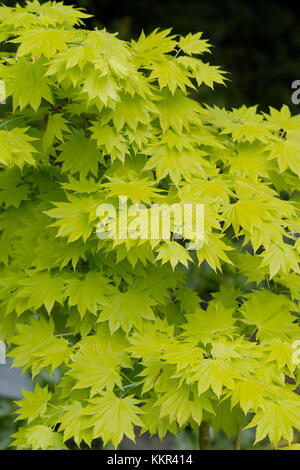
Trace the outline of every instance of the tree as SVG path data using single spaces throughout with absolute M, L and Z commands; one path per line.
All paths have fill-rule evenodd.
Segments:
M 40 4 L 35 0 L 22 7 L 0 7 L 0 39 L 15 44 L 15 52 L 2 54 L 0 72 L 11 107 L 0 122 L 1 276 L 1 339 L 10 344 L 14 365 L 30 371 L 35 378 L 46 368 L 50 374 L 58 368 L 61 380 L 50 388 L 37 385 L 34 392 L 25 392 L 18 409 L 18 418 L 25 421 L 15 436 L 14 446 L 23 449 L 63 449 L 69 439 L 90 444 L 96 437 L 117 446 L 125 435 L 134 440 L 135 427 L 161 437 L 189 426 L 200 430 L 200 441 L 208 424 L 231 435 L 243 428 L 257 426 L 256 441 L 268 438 L 276 447 L 282 437 L 292 444 L 294 429 L 300 429 L 300 400 L 295 391 L 299 381 L 298 357 L 299 319 L 299 233 L 300 116 L 291 116 L 287 106 L 261 115 L 255 107 L 228 110 L 200 105 L 195 98 L 199 86 L 225 82 L 226 73 L 201 58 L 211 46 L 199 33 L 178 37 L 169 30 L 156 30 L 147 37 L 142 33 L 137 41 L 125 42 L 104 30 L 85 30 L 83 20 L 89 15 L 59 2 Z M 171 217 L 167 237 L 149 238 L 110 236 L 122 217 L 121 207 L 112 218 L 99 217 L 99 208 L 108 203 L 118 208 L 118 196 L 142 205 L 142 215 L 148 217 L 153 204 L 204 205 L 204 240 L 193 230 L 185 232 L 185 239 L 177 237 L 179 228 L 175 217 Z M 233 279 L 231 287 L 223 283 L 204 300 L 186 283 L 188 268 L 193 262 L 214 271 L 228 271 Z M 131 234 L 138 235 L 137 225 L 131 225 Z

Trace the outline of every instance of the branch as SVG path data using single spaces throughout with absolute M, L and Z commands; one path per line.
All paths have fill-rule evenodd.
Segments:
M 199 449 L 202 450 L 211 450 L 212 448 L 212 444 L 209 431 L 210 429 L 210 424 L 206 421 L 202 421 L 200 426 L 199 429 Z
M 241 446 L 241 442 L 242 430 L 243 429 L 241 425 L 239 423 L 236 436 L 235 445 L 235 450 L 240 450 Z

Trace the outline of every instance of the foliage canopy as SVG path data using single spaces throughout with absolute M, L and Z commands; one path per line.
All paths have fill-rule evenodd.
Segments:
M 62 449 L 71 437 L 78 444 L 98 438 L 117 446 L 125 435 L 134 440 L 134 427 L 164 437 L 167 431 L 175 433 L 189 425 L 196 429 L 203 420 L 232 436 L 240 426 L 256 427 L 257 442 L 267 437 L 276 446 L 282 437 L 291 443 L 294 429 L 300 429 L 300 398 L 295 392 L 300 378 L 293 343 L 299 338 L 300 170 L 300 116 L 291 116 L 287 106 L 260 115 L 256 106 L 229 110 L 201 105 L 196 100 L 197 87 L 225 83 L 226 73 L 201 58 L 211 47 L 200 33 L 179 37 L 167 30 L 156 30 L 147 37 L 142 33 L 137 41 L 125 42 L 104 30 L 86 30 L 82 21 L 89 15 L 57 1 L 41 4 L 35 0 L 22 7 L 0 7 L 0 40 L 14 44 L 15 53 L 1 53 L 0 74 L 13 106 L 0 121 L 0 236 L 0 338 L 12 346 L 13 363 L 36 376 L 45 368 L 51 373 L 59 367 L 61 380 L 49 389 L 36 384 L 35 392 L 25 392 L 18 409 L 18 419 L 26 420 L 15 436 L 14 446 L 21 449 Z M 115 202 L 119 194 L 136 203 L 203 203 L 205 207 L 205 241 L 200 249 L 189 253 L 182 241 L 174 241 L 170 227 L 170 241 L 124 240 L 99 240 L 96 235 L 97 207 L 104 202 Z M 204 301 L 186 284 L 187 263 L 205 264 L 212 270 L 230 272 L 232 285 L 223 284 Z

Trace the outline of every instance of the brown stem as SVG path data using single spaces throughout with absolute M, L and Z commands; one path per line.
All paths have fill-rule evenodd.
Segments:
M 199 429 L 199 446 L 200 450 L 211 450 L 212 446 L 209 429 L 210 431 L 210 424 L 206 421 L 202 421 L 200 426 Z
M 235 446 L 235 450 L 240 450 L 241 446 L 242 427 L 241 425 L 238 425 L 237 433 L 236 435 Z

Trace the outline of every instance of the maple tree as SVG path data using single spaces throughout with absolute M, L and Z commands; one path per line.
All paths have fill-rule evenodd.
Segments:
M 24 422 L 15 435 L 13 445 L 20 449 L 64 449 L 69 438 L 90 445 L 96 437 L 117 446 L 125 435 L 134 440 L 136 428 L 163 438 L 168 431 L 174 434 L 190 425 L 195 430 L 204 422 L 232 436 L 241 427 L 256 427 L 256 442 L 268 437 L 275 447 L 283 437 L 293 449 L 293 430 L 300 430 L 300 398 L 295 391 L 300 382 L 299 368 L 294 358 L 294 342 L 299 339 L 300 171 L 300 116 L 292 116 L 287 106 L 260 114 L 255 106 L 229 110 L 202 105 L 194 99 L 198 87 L 225 83 L 226 73 L 201 58 L 211 47 L 200 33 L 179 37 L 168 30 L 142 34 L 137 41 L 125 42 L 105 30 L 86 30 L 82 21 L 90 15 L 55 0 L 42 4 L 34 0 L 21 7 L 0 7 L 0 40 L 15 45 L 14 53 L 1 53 L 0 76 L 12 105 L 0 122 L 0 237 L 0 338 L 8 343 L 14 365 L 30 371 L 35 378 L 45 367 L 51 375 L 58 367 L 61 379 L 50 388 L 38 386 L 18 403 L 18 419 Z M 203 203 L 205 208 L 205 236 L 202 246 L 189 251 L 181 240 L 174 240 L 171 226 L 169 241 L 98 239 L 96 232 L 98 206 L 106 201 L 114 203 L 120 194 L 135 203 Z M 218 291 L 211 291 L 209 300 L 204 301 L 187 283 L 187 266 L 194 263 L 216 272 L 229 271 L 233 280 L 230 287 L 221 281 Z

